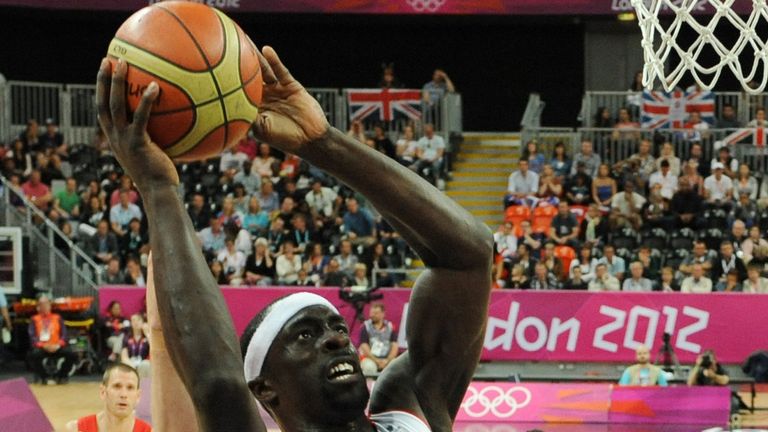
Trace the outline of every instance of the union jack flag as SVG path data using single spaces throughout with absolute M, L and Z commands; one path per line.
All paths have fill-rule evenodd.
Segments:
M 403 116 L 418 121 L 421 117 L 421 91 L 410 89 L 347 89 L 350 121 L 364 120 L 378 113 L 378 120 L 390 121 Z
M 654 129 L 661 128 L 683 128 L 691 112 L 699 112 L 702 120 L 713 125 L 715 121 L 715 100 L 713 92 L 697 89 L 689 91 L 676 90 L 672 92 L 651 91 L 645 90 L 643 94 L 642 127 Z
M 765 148 L 768 140 L 768 130 L 761 126 L 760 127 L 750 128 L 744 128 L 736 130 L 722 139 L 722 140 L 715 143 L 715 147 L 718 148 L 724 145 L 733 145 L 741 143 L 753 144 L 756 148 Z

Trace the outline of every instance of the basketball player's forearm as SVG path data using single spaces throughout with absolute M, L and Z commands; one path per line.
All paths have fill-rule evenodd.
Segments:
M 169 354 L 180 376 L 193 398 L 197 400 L 195 390 L 200 391 L 209 378 L 218 379 L 227 377 L 214 374 L 230 374 L 232 378 L 241 377 L 242 366 L 239 345 L 222 295 L 207 266 L 189 219 L 177 195 L 176 188 L 169 186 L 150 188 L 142 193 L 149 223 L 150 241 L 153 255 L 154 277 L 159 314 Z M 216 367 L 211 367 L 210 352 L 217 353 Z
M 408 169 L 389 158 L 349 138 L 334 128 L 330 128 L 324 137 L 304 147 L 300 156 L 316 166 L 335 176 L 365 196 L 416 250 L 429 266 L 463 269 L 489 265 L 492 242 L 490 231 L 459 205 Z

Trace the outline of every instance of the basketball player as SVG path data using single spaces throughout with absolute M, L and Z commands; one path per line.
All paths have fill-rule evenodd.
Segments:
M 100 386 L 100 396 L 104 404 L 104 408 L 101 412 L 69 422 L 66 426 L 66 432 L 151 432 L 152 428 L 142 420 L 135 418 L 134 411 L 140 397 L 139 380 L 138 372 L 132 367 L 122 363 L 114 363 L 108 367 L 103 376 L 102 384 Z
M 399 431 L 450 431 L 482 350 L 490 292 L 492 241 L 490 231 L 457 204 L 400 164 L 349 138 L 328 124 L 321 108 L 281 62 L 274 50 L 266 46 L 260 63 L 265 87 L 260 116 L 254 122 L 257 138 L 285 152 L 292 153 L 329 173 L 366 196 L 419 254 L 428 267 L 415 284 L 410 301 L 407 329 L 409 351 L 392 362 L 379 378 L 370 396 L 344 321 L 331 304 L 309 293 L 296 294 L 275 302 L 255 318 L 243 336 L 241 350 L 221 292 L 208 269 L 190 221 L 177 194 L 179 178 L 172 162 L 150 139 L 145 129 L 151 106 L 159 90 L 150 84 L 130 122 L 126 113 L 125 88 L 126 65 L 120 62 L 113 71 L 106 59 L 100 67 L 97 86 L 99 120 L 121 165 L 136 183 L 144 200 L 149 225 L 157 302 L 168 355 L 191 398 L 201 431 L 266 431 L 255 401 L 261 402 L 282 430 Z M 189 417 L 163 408 L 164 416 Z M 370 400 L 370 418 L 364 411 Z

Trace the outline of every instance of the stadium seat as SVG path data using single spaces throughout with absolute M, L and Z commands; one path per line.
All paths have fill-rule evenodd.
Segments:
M 765 233 L 768 229 L 768 209 L 764 209 L 760 214 L 758 218 L 758 225 L 762 233 Z
M 708 229 L 709 228 L 727 229 L 727 214 L 724 210 L 720 209 L 712 209 L 704 212 L 704 217 L 706 221 Z
M 542 233 L 548 236 L 552 221 L 557 213 L 557 207 L 548 205 L 549 206 L 541 206 L 537 207 L 533 210 L 532 221 L 532 228 L 533 232 Z
M 554 250 L 554 255 L 562 261 L 564 271 L 567 272 L 570 268 L 570 264 L 572 260 L 576 258 L 576 253 L 572 247 L 565 245 L 557 245 Z
M 674 250 L 669 250 L 664 258 L 664 266 L 668 266 L 673 268 L 673 269 L 677 270 L 686 257 L 690 254 L 689 250 L 685 249 L 678 249 Z
M 711 228 L 702 232 L 699 236 L 699 240 L 704 242 L 709 250 L 719 250 L 720 244 L 723 238 L 723 233 L 720 229 L 716 228 Z
M 610 243 L 617 249 L 625 248 L 627 249 L 634 250 L 637 246 L 637 242 L 638 236 L 637 232 L 630 228 L 626 227 L 619 231 L 619 232 L 612 235 Z
M 667 248 L 668 237 L 667 233 L 664 229 L 660 228 L 654 228 L 649 231 L 644 232 L 641 236 L 641 244 L 645 245 L 652 249 L 663 250 Z
M 505 211 L 505 222 L 512 223 L 514 228 L 514 232 L 517 237 L 522 236 L 522 232 L 521 223 L 526 220 L 530 220 L 531 216 L 531 212 L 529 207 L 520 205 L 515 205 L 508 207 Z
M 688 228 L 684 228 L 679 230 L 673 231 L 670 237 L 669 243 L 669 247 L 674 250 L 680 249 L 684 249 L 688 251 L 692 249 L 695 236 L 694 232 Z
M 616 256 L 618 256 L 622 258 L 627 264 L 631 261 L 633 254 L 633 250 L 625 247 L 621 247 L 623 248 L 616 248 L 615 251 Z

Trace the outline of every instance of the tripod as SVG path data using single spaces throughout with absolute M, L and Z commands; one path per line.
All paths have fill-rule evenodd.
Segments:
M 664 333 L 662 340 L 664 341 L 657 354 L 654 364 L 658 366 L 660 357 L 662 360 L 662 370 L 673 373 L 677 378 L 681 371 L 681 366 L 677 356 L 670 342 L 671 336 L 669 333 Z

